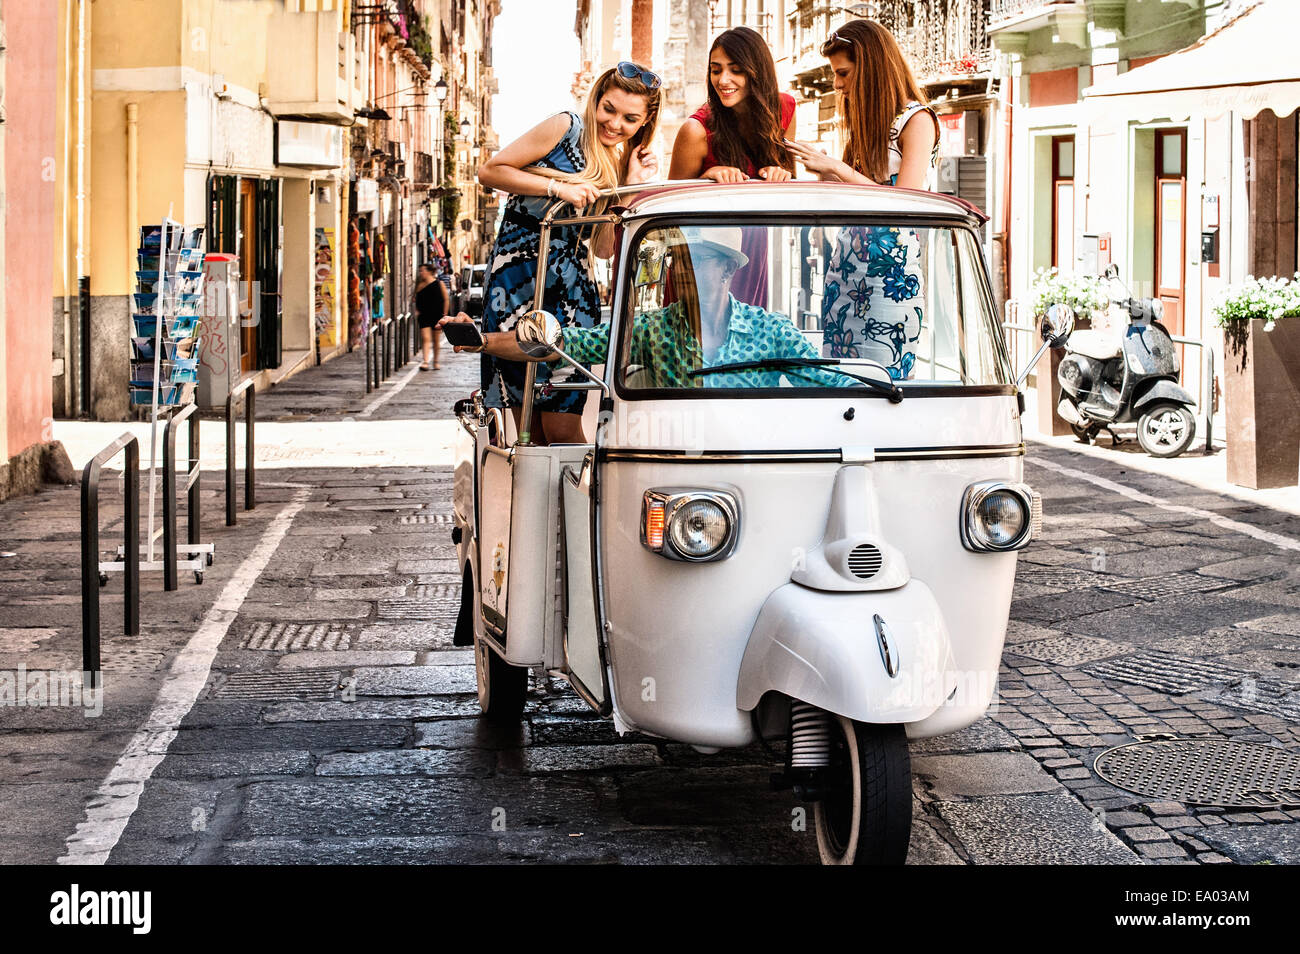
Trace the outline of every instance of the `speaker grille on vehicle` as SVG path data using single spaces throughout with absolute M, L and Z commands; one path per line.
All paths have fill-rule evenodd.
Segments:
M 848 558 L 848 566 L 851 573 L 859 579 L 868 579 L 874 576 L 881 568 L 883 561 L 883 557 L 880 551 L 876 546 L 869 544 L 860 544 L 851 551 Z

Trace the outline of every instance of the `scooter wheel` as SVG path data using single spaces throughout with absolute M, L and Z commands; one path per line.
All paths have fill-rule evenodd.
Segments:
M 1144 451 L 1156 458 L 1172 458 L 1180 455 L 1192 444 L 1196 431 L 1196 419 L 1186 406 L 1169 402 L 1161 402 L 1147 409 L 1139 419 L 1137 427 L 1137 438 Z
M 841 716 L 831 716 L 832 744 L 827 790 L 814 809 L 819 854 L 824 865 L 902 865 L 907 857 L 910 835 L 912 803 L 910 756 L 904 726 L 898 725 L 860 723 Z

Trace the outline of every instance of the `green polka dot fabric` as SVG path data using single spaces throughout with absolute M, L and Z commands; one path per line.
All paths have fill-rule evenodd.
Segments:
M 680 301 L 640 315 L 634 321 L 627 373 L 639 366 L 648 372 L 649 381 L 643 387 L 679 389 L 773 388 L 781 386 L 783 379 L 794 387 L 849 387 L 859 383 L 825 368 L 769 368 L 691 376 L 690 371 L 773 358 L 821 358 L 819 352 L 786 317 L 729 297 L 730 309 L 727 336 L 715 356 L 705 363 L 701 345 L 690 328 Z M 595 364 L 607 361 L 610 324 L 603 324 L 590 328 L 568 327 L 563 330 L 565 352 L 581 363 Z

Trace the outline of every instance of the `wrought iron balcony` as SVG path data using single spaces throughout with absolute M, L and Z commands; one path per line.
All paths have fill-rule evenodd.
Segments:
M 992 0 L 989 22 L 989 32 L 1006 31 L 1027 32 L 1050 24 L 1053 14 L 1064 12 L 1077 12 L 1086 13 L 1086 3 L 1081 0 Z

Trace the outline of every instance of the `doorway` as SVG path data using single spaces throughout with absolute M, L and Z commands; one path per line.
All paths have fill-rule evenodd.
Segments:
M 1155 296 L 1161 300 L 1164 308 L 1163 323 L 1172 335 L 1184 335 L 1184 303 L 1186 248 L 1186 167 L 1187 133 L 1185 128 L 1155 130 L 1155 211 L 1154 276 Z M 1180 367 L 1183 362 L 1183 348 L 1178 346 Z
M 256 180 L 241 179 L 239 183 L 240 197 L 240 236 L 239 251 L 241 283 L 240 294 L 241 315 L 240 332 L 241 349 L 240 362 L 241 371 L 250 372 L 257 367 L 257 324 L 261 304 L 257 295 L 258 284 L 254 279 L 257 273 L 257 249 L 258 245 Z

